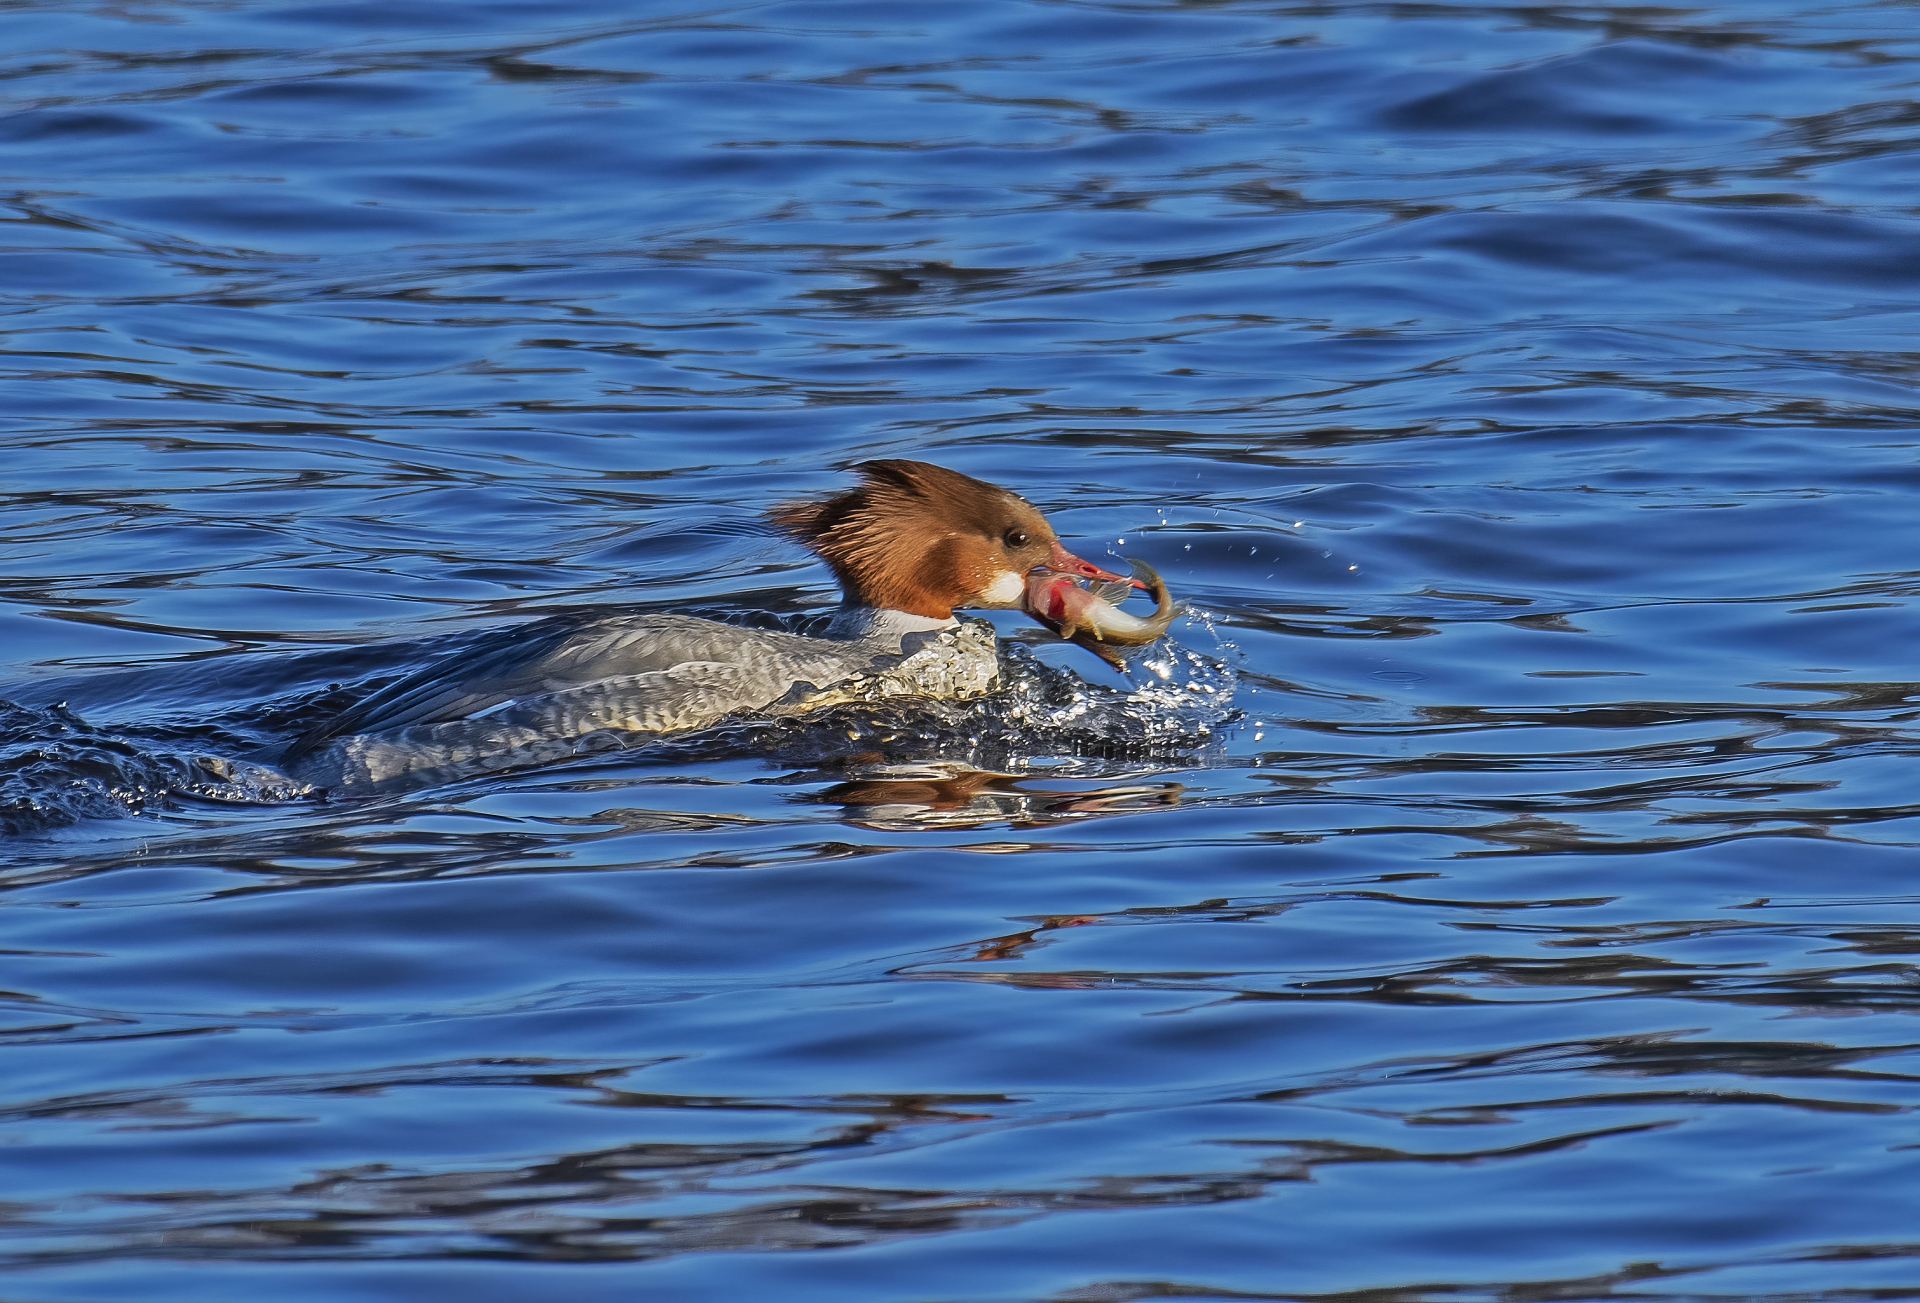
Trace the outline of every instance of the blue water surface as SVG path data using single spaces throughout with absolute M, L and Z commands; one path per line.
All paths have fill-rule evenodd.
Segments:
M 1920 21 L 1912 4 L 1755 0 L 1699 7 L 1142 0 L 716 4 L 5 0 L 0 13 L 0 888 L 0 1296 L 11 1302 L 1121 1303 L 1154 1299 L 1397 1302 L 1920 1298 L 1920 436 Z M 837 600 L 828 571 L 761 523 L 771 503 L 844 485 L 857 460 L 930 459 L 1023 491 L 1085 556 L 1147 559 L 1196 610 L 1134 681 L 1000 613 L 1017 690 L 967 710 L 856 710 L 369 801 L 287 799 L 250 767 L 302 728 L 477 631 L 584 605 L 809 613 Z

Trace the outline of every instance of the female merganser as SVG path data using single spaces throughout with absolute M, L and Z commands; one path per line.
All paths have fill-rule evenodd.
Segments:
M 542 763 L 708 726 L 740 711 L 783 716 L 845 701 L 907 695 L 961 699 L 989 692 L 998 680 L 998 659 L 991 624 L 954 618 L 955 607 L 1022 609 L 1051 624 L 1060 614 L 1060 588 L 1030 579 L 1122 580 L 1067 551 L 1036 507 L 1007 490 L 926 462 L 881 459 L 856 465 L 862 484 L 825 500 L 781 504 L 769 514 L 775 524 L 827 561 L 843 588 L 843 603 L 820 638 L 755 629 L 675 614 L 562 615 L 484 635 L 472 646 L 378 691 L 295 741 L 280 758 L 285 772 L 316 789 L 383 792 Z

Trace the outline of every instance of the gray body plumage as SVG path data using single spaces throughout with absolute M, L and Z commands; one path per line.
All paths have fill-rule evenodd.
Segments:
M 745 628 L 682 615 L 640 614 L 588 618 L 560 617 L 494 634 L 455 656 L 401 679 L 296 741 L 281 757 L 286 774 L 315 788 L 376 792 L 418 787 L 502 769 L 524 767 L 706 727 L 736 713 L 791 714 L 841 702 L 895 696 L 966 697 L 992 690 L 998 675 L 992 626 L 977 620 L 935 621 L 891 611 L 846 608 L 836 616 L 824 638 Z

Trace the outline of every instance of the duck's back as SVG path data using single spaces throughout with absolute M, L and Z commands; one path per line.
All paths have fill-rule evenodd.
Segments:
M 826 639 L 735 626 L 682 615 L 647 613 L 586 618 L 563 616 L 487 635 L 466 650 L 393 683 L 297 740 L 281 758 L 287 773 L 316 787 L 376 790 L 421 786 L 477 773 L 544 763 L 650 736 L 703 728 L 730 714 L 913 690 L 925 679 L 935 695 L 967 696 L 991 688 L 995 670 L 990 627 L 971 621 L 947 631 Z M 844 690 L 850 684 L 873 687 L 874 694 Z

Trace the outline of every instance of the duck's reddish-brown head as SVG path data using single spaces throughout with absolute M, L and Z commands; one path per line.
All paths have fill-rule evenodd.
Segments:
M 831 566 L 852 603 L 939 619 L 950 618 L 955 607 L 1021 608 L 1025 603 L 1028 573 L 1040 568 L 1094 579 L 1122 578 L 1068 553 L 1038 510 L 1017 494 L 948 469 L 915 460 L 876 460 L 852 467 L 863 479 L 859 486 L 824 500 L 780 504 L 768 514 L 777 525 L 821 556 Z

